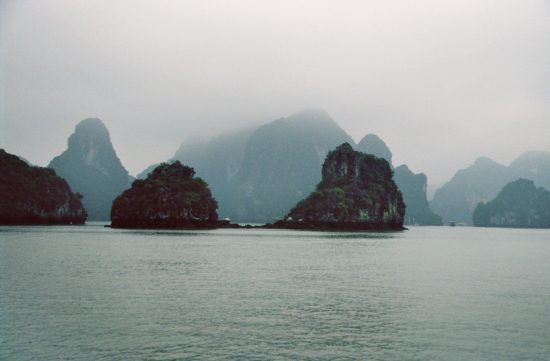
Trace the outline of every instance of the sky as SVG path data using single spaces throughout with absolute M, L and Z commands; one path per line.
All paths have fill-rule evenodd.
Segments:
M 550 1 L 485 0 L 289 1 L 212 1 L 0 0 L 0 147 L 43 166 L 66 148 L 67 139 L 81 119 L 98 116 L 107 126 L 119 158 L 131 174 L 137 174 L 149 165 L 170 158 L 184 140 L 211 136 L 250 124 L 263 124 L 308 108 L 323 108 L 358 142 L 367 132 L 381 136 L 393 152 L 395 165 L 406 163 L 413 171 L 427 173 L 431 187 L 437 187 L 482 155 L 506 164 L 526 150 L 550 150 Z

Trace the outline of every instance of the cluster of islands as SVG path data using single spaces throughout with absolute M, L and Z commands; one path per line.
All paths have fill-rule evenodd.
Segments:
M 117 156 L 105 125 L 98 118 L 89 118 L 78 123 L 65 151 L 51 161 L 47 168 L 34 166 L 13 154 L 0 149 L 0 224 L 8 225 L 39 224 L 83 224 L 88 220 L 110 221 L 111 228 L 174 228 L 189 229 L 235 227 L 246 227 L 241 224 L 262 224 L 261 227 L 318 230 L 401 230 L 407 225 L 471 225 L 487 227 L 550 228 L 550 156 L 550 152 L 526 152 L 506 167 L 487 158 L 480 158 L 472 165 L 457 172 L 450 181 L 437 190 L 432 201 L 428 202 L 426 193 L 427 177 L 422 173 L 416 174 L 405 165 L 394 167 L 391 152 L 382 139 L 373 134 L 366 135 L 357 145 L 323 110 L 307 110 L 261 126 L 229 132 L 207 141 L 184 142 L 172 159 L 152 165 L 134 178 L 129 175 Z

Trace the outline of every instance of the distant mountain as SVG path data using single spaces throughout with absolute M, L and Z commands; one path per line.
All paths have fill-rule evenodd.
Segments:
M 130 186 L 131 179 L 128 173 L 121 163 L 111 143 L 109 132 L 101 120 L 96 118 L 89 118 L 80 122 L 76 127 L 74 133 L 68 138 L 68 148 L 60 155 L 56 157 L 50 162 L 49 167 L 53 168 L 59 175 L 66 179 L 72 189 L 82 194 L 84 206 L 87 210 L 91 220 L 109 220 L 112 202 L 119 194 Z
M 505 185 L 513 180 L 520 178 L 535 180 L 535 185 L 550 188 L 550 152 L 526 152 L 520 156 L 508 166 L 503 165 L 485 157 L 480 158 L 472 165 L 465 169 L 458 171 L 452 179 L 436 191 L 430 205 L 433 210 L 442 216 L 445 223 L 452 221 L 473 225 L 472 216 L 473 212 L 479 202 L 487 202 L 494 198 Z
M 174 156 L 174 159 L 179 161 L 194 168 L 199 176 L 207 182 L 214 196 L 219 204 L 219 214 L 224 217 L 234 216 L 230 210 L 234 195 L 235 190 L 232 181 L 235 176 L 241 167 L 243 163 L 245 148 L 252 134 L 258 128 L 252 127 L 247 127 L 234 131 L 226 132 L 208 141 L 204 141 L 184 142 L 180 147 Z
M 550 152 L 540 151 L 529 151 L 521 155 L 509 165 L 509 169 L 514 179 L 523 178 L 533 180 L 536 186 L 543 187 L 550 190 Z
M 550 192 L 542 187 L 537 188 L 532 180 L 521 178 L 517 180 L 509 183 L 497 194 L 496 198 L 486 203 L 481 202 L 477 206 L 473 214 L 473 221 L 476 226 L 493 227 L 510 227 L 533 228 L 550 228 Z
M 344 142 L 352 143 L 351 137 L 333 121 L 328 114 L 321 110 L 306 110 L 286 118 L 282 118 L 260 127 L 253 132 L 245 147 L 241 166 L 231 179 L 229 197 L 225 202 L 220 201 L 229 217 L 238 221 L 270 222 L 285 215 L 293 205 L 314 190 L 315 186 L 321 179 L 321 166 L 328 152 Z
M 402 165 L 394 169 L 394 180 L 402 193 L 406 205 L 405 224 L 436 225 L 442 225 L 442 218 L 431 210 L 427 198 L 427 178 L 424 173 L 414 174 L 406 165 Z
M 321 178 L 321 165 L 328 151 L 338 145 L 346 142 L 354 146 L 357 150 L 386 159 L 391 165 L 392 155 L 391 151 L 379 137 L 373 134 L 366 135 L 358 145 L 354 144 L 350 136 L 335 123 L 325 111 L 312 109 L 300 112 L 287 118 L 282 118 L 257 128 L 251 128 L 225 133 L 209 141 L 197 141 L 183 142 L 173 158 L 194 168 L 199 176 L 208 182 L 214 196 L 218 200 L 220 216 L 243 222 L 270 222 L 285 215 L 294 204 L 312 191 Z M 416 223 L 437 224 L 437 216 L 426 207 L 427 199 L 410 208 Z M 405 198 L 416 201 L 423 188 L 418 188 L 416 177 L 411 186 L 405 185 L 409 178 L 401 177 Z M 157 165 L 153 165 L 137 176 L 142 179 Z M 410 196 L 406 194 L 409 190 L 418 194 Z
M 485 202 L 493 199 L 504 185 L 513 179 L 507 167 L 485 157 L 481 157 L 476 160 L 474 164 L 465 169 L 459 170 L 452 179 L 436 191 L 430 206 L 434 211 L 440 215 L 445 223 L 454 222 L 472 224 L 472 213 L 479 202 Z
M 73 193 L 65 180 L 55 174 L 55 170 L 28 165 L 25 161 L 0 149 L 0 168 L 2 172 L 0 179 L 0 224 L 81 224 L 85 222 L 87 215 L 81 203 L 81 194 Z
M 277 222 L 274 226 L 283 228 L 356 230 L 361 229 L 402 229 L 405 207 L 402 196 L 392 178 L 392 170 L 388 163 L 385 159 L 353 150 L 351 144 L 345 143 L 328 153 L 322 168 L 322 180 L 308 197 L 298 203 L 283 220 Z
M 386 159 L 391 167 L 392 163 L 392 154 L 390 150 L 383 140 L 374 134 L 368 134 L 362 138 L 355 148 L 357 150 L 364 153 L 374 155 L 380 158 Z

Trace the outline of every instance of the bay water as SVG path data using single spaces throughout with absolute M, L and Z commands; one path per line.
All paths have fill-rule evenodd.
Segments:
M 207 231 L 141 231 L 104 228 L 101 223 L 83 226 L 21 227 L 0 227 L 0 360 L 550 360 L 550 230 L 492 229 L 460 227 L 413 227 L 408 231 L 387 233 L 337 233 L 250 229 L 226 229 Z

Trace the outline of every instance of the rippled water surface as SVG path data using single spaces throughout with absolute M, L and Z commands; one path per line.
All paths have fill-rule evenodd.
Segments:
M 329 360 L 363 359 L 380 360 L 550 360 L 550 231 L 436 227 L 416 228 L 401 233 L 324 233 L 271 230 L 163 231 L 121 231 L 91 225 L 79 227 L 0 227 L 0 360 L 227 360 L 296 359 Z

